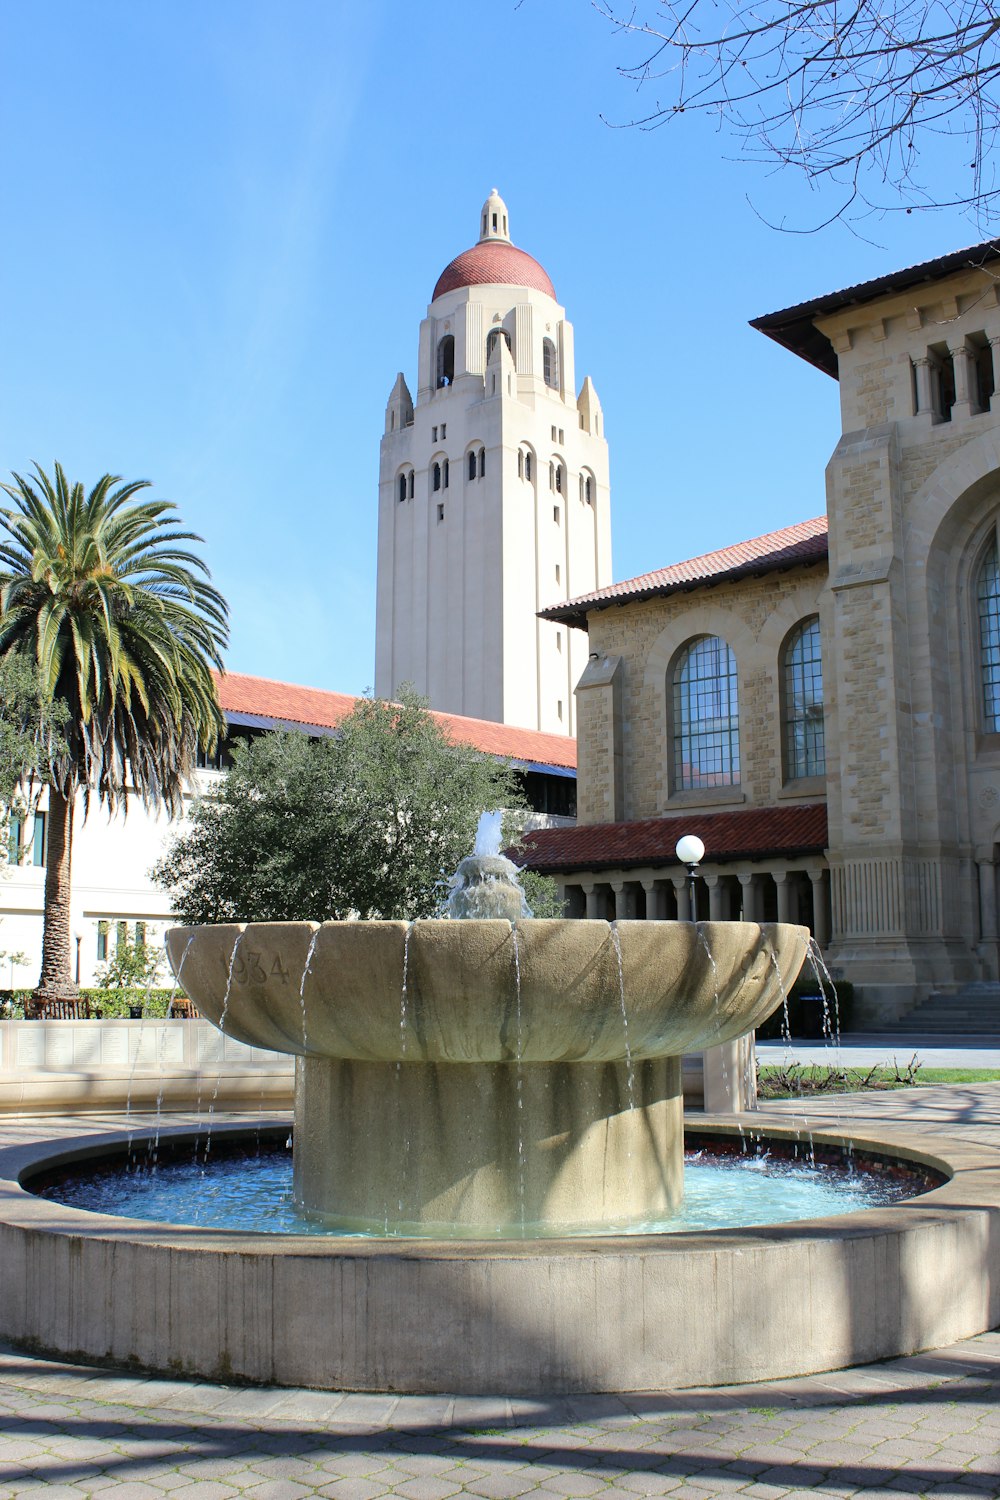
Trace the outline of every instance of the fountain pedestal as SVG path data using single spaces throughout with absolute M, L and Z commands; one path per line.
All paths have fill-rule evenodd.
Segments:
M 468 1236 L 587 1224 L 608 1228 L 661 1214 L 677 1203 L 681 1190 L 683 1134 L 680 1057 L 740 1036 L 771 1013 L 800 968 L 810 936 L 805 928 L 756 924 L 482 919 L 465 921 L 287 923 L 171 930 L 166 941 L 176 976 L 203 1014 L 240 1041 L 297 1054 L 295 1190 L 302 1207 L 344 1223 L 393 1231 L 415 1222 Z
M 648 1059 L 635 1063 L 402 1063 L 396 1068 L 344 1059 L 303 1058 L 298 1062 L 296 1082 L 295 1192 L 298 1201 L 348 1227 L 371 1229 L 409 1224 L 492 1233 L 631 1224 L 676 1208 L 682 1196 L 683 1109 L 679 1058 Z

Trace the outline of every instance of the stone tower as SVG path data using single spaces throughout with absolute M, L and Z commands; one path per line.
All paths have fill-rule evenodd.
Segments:
M 494 188 L 480 212 L 478 242 L 451 261 L 439 278 L 420 328 L 416 403 L 400 372 L 388 400 L 380 459 L 375 692 L 390 697 L 403 682 L 411 682 L 435 709 L 567 735 L 575 734 L 574 689 L 588 658 L 586 635 L 538 618 L 536 611 L 611 582 L 609 470 L 601 407 L 589 376 L 576 394 L 572 328 L 542 265 L 511 243 L 507 207 Z

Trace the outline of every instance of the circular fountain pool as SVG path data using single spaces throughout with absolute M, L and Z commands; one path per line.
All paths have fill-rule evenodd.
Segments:
M 178 1150 L 165 1143 L 156 1150 L 50 1172 L 26 1185 L 48 1200 L 99 1214 L 214 1230 L 361 1239 L 486 1239 L 482 1225 L 473 1233 L 462 1226 L 398 1222 L 387 1204 L 384 1228 L 376 1229 L 328 1220 L 300 1209 L 294 1198 L 290 1135 L 277 1139 L 213 1150 L 206 1160 L 204 1141 Z M 792 1151 L 751 1145 L 745 1149 L 693 1136 L 685 1155 L 683 1203 L 675 1213 L 617 1224 L 554 1226 L 550 1222 L 498 1224 L 488 1237 L 516 1239 L 669 1234 L 781 1224 L 897 1203 L 938 1184 L 942 1178 L 922 1169 L 877 1157 L 840 1152 L 819 1161 L 805 1140 Z

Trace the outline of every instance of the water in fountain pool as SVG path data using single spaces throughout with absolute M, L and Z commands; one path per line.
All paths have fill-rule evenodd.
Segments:
M 267 1145 L 257 1154 L 220 1154 L 207 1165 L 203 1157 L 178 1156 L 146 1165 L 102 1164 L 88 1171 L 75 1166 L 28 1185 L 42 1196 L 72 1207 L 129 1218 L 217 1230 L 375 1238 L 387 1238 L 385 1228 L 369 1231 L 331 1225 L 302 1213 L 293 1199 L 291 1152 Z M 875 1162 L 845 1166 L 771 1155 L 720 1154 L 717 1143 L 685 1153 L 685 1200 L 675 1215 L 617 1226 L 573 1226 L 572 1235 L 660 1234 L 764 1225 L 852 1212 L 906 1199 L 933 1184 L 916 1174 Z M 453 1226 L 397 1223 L 388 1238 L 486 1238 L 485 1232 L 464 1234 Z M 495 1238 L 564 1237 L 564 1229 L 527 1223 L 495 1226 Z

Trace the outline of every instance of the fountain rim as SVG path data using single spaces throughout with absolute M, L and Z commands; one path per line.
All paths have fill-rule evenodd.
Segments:
M 898 1202 L 832 1215 L 753 1226 L 647 1234 L 460 1239 L 389 1236 L 343 1237 L 205 1228 L 98 1213 L 38 1197 L 25 1183 L 51 1169 L 108 1158 L 154 1139 L 157 1130 L 152 1126 L 99 1132 L 82 1144 L 79 1134 L 0 1146 L 0 1225 L 58 1236 L 68 1235 L 199 1253 L 348 1258 L 389 1256 L 403 1259 L 549 1258 L 577 1255 L 677 1254 L 829 1238 L 837 1233 L 850 1238 L 901 1235 L 929 1217 L 939 1219 L 959 1212 L 1000 1211 L 1000 1172 L 987 1148 L 920 1134 L 905 1136 L 825 1127 L 807 1131 L 814 1145 L 829 1145 L 931 1169 L 945 1177 L 943 1183 Z M 759 1127 L 724 1116 L 708 1116 L 687 1122 L 691 1130 L 739 1142 L 742 1132 L 763 1141 L 802 1142 L 803 1127 L 771 1119 Z M 214 1122 L 213 1136 L 232 1140 L 287 1136 L 292 1117 L 283 1116 L 259 1126 L 247 1120 Z M 159 1139 L 181 1144 L 205 1137 L 205 1128 L 186 1123 L 159 1127 Z M 985 1177 L 986 1193 L 975 1190 L 979 1177 Z

